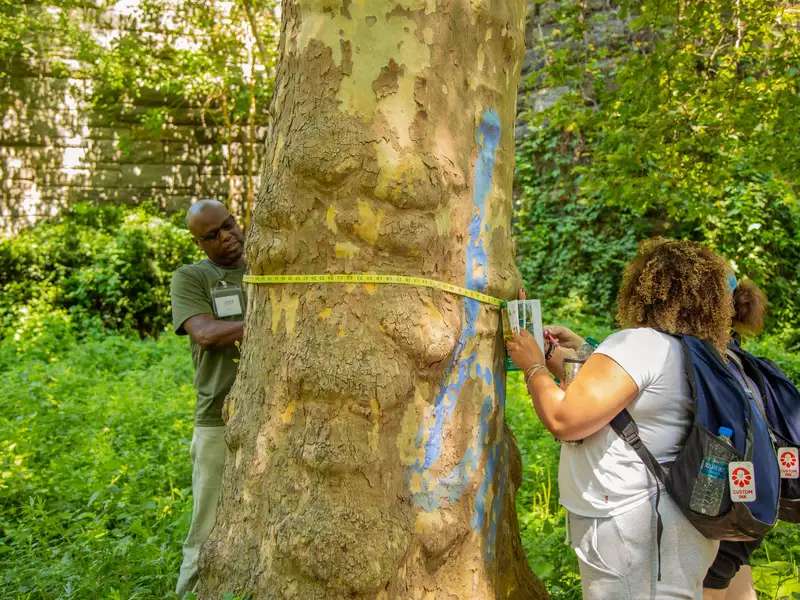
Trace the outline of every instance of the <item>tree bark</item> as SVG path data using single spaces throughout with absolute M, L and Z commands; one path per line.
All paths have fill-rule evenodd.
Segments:
M 521 475 L 519 452 L 504 422 L 504 352 L 497 309 L 473 300 L 428 288 L 391 285 L 294 284 L 249 286 L 245 337 L 237 381 L 226 403 L 228 448 L 223 493 L 216 526 L 201 558 L 201 598 L 218 599 L 227 591 L 258 598 L 335 599 L 342 598 L 401 599 L 544 598 L 546 594 L 529 569 L 520 544 L 514 499 Z M 524 47 L 525 0 L 284 0 L 279 61 L 262 181 L 247 242 L 247 262 L 253 274 L 371 273 L 412 275 L 439 280 L 506 298 L 515 297 L 519 284 L 510 232 L 516 91 Z

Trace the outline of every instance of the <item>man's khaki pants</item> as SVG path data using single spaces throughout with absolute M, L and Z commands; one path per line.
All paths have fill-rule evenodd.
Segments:
M 193 505 L 191 525 L 186 539 L 183 545 L 183 559 L 176 588 L 177 595 L 180 599 L 188 592 L 194 590 L 198 577 L 198 558 L 201 547 L 208 537 L 215 523 L 216 511 L 222 485 L 222 478 L 226 448 L 224 438 L 225 427 L 205 427 L 195 426 L 190 451 L 192 462 L 192 485 Z

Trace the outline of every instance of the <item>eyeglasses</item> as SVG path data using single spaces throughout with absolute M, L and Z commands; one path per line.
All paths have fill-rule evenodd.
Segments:
M 205 242 L 215 241 L 219 238 L 219 234 L 223 231 L 232 231 L 236 226 L 236 222 L 233 216 L 231 215 L 218 227 L 204 235 L 195 237 L 199 241 L 207 241 Z

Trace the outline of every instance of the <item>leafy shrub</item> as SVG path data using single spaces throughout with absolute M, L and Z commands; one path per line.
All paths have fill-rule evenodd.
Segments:
M 81 600 L 87 598 L 176 598 L 172 592 L 180 563 L 180 550 L 191 516 L 189 442 L 192 426 L 192 367 L 186 341 L 172 335 L 143 341 L 115 333 L 85 332 L 79 344 L 65 313 L 59 317 L 37 316 L 38 324 L 18 336 L 26 351 L 19 353 L 10 340 L 0 340 L 0 381 L 5 391 L 0 400 L 0 563 L 0 589 L 4 598 Z
M 43 222 L 11 239 L 0 241 L 0 324 L 13 331 L 34 309 L 46 312 L 52 309 L 64 309 L 71 317 L 81 322 L 118 330 L 135 331 L 142 335 L 157 335 L 169 321 L 169 282 L 173 271 L 180 265 L 197 260 L 199 254 L 187 231 L 152 208 L 79 204 L 55 220 Z

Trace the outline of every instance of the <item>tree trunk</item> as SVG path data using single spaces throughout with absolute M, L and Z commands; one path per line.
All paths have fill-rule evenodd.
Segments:
M 514 504 L 521 473 L 518 449 L 504 422 L 504 354 L 497 309 L 473 300 L 428 288 L 391 285 L 250 285 L 245 337 L 237 382 L 228 399 L 228 447 L 223 494 L 215 528 L 201 560 L 201 598 L 218 599 L 227 591 L 263 598 L 330 599 L 347 598 L 405 599 L 542 598 L 547 595 L 529 570 L 521 547 Z M 262 184 L 247 241 L 247 262 L 253 274 L 379 273 L 421 276 L 510 299 L 518 288 L 510 228 L 516 91 L 524 46 L 525 0 L 285 0 L 273 110 L 276 116 L 268 137 Z

